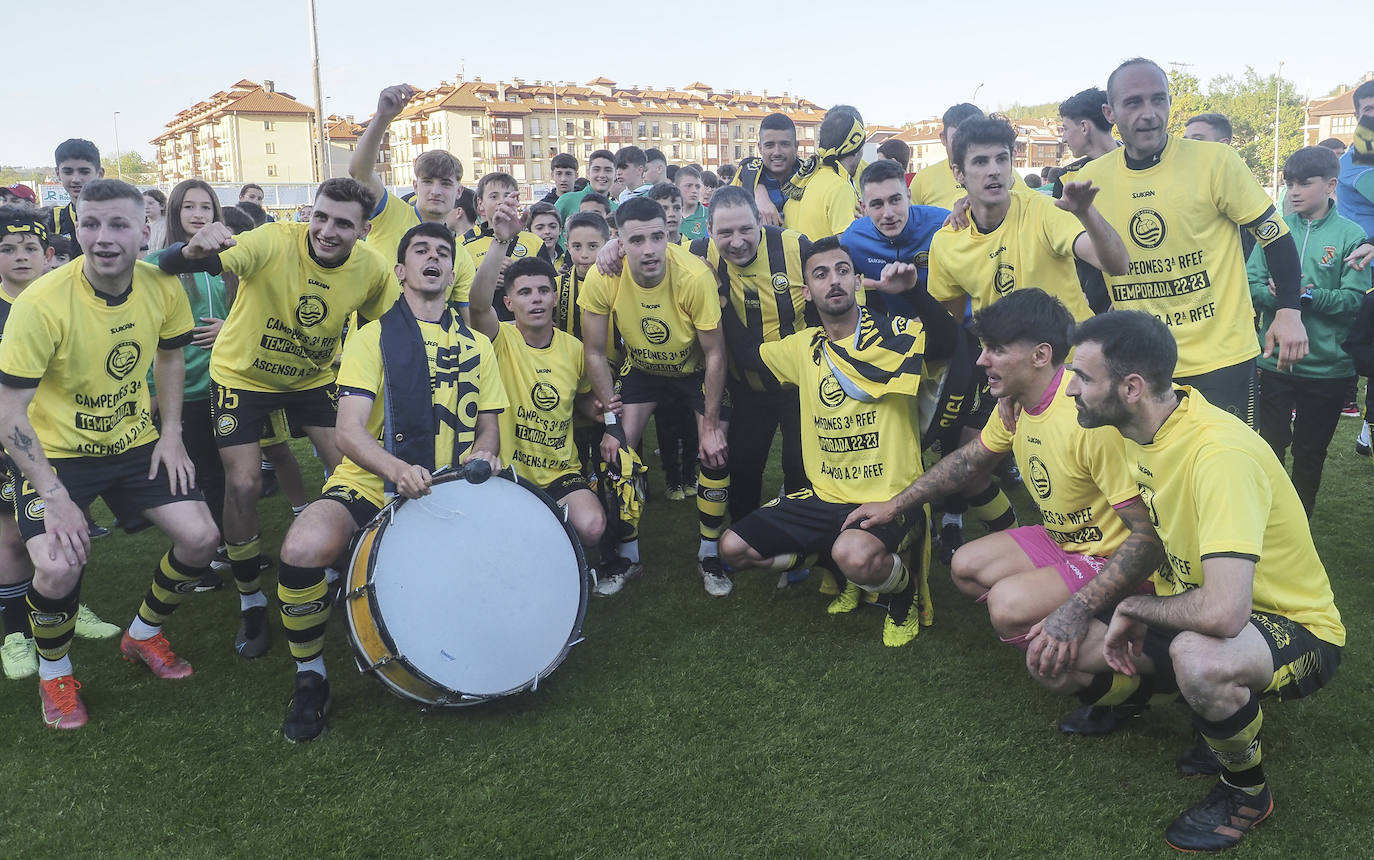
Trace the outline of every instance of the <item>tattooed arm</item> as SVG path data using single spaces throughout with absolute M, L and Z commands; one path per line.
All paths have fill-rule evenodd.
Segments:
M 1138 497 L 1116 511 L 1130 533 L 1108 560 L 1102 571 L 1058 608 L 1028 632 L 1030 660 L 1038 662 L 1038 673 L 1055 678 L 1076 664 L 1078 649 L 1095 615 L 1114 606 L 1135 591 L 1166 560 L 1163 546 L 1151 522 L 1147 506 Z
M 852 511 L 845 521 L 843 528 L 848 528 L 855 524 L 864 529 L 889 522 L 902 512 L 932 500 L 957 492 L 966 486 L 972 478 L 983 473 L 1004 455 L 990 451 L 979 439 L 973 439 L 939 462 L 891 500 L 864 504 Z
M 27 415 L 27 410 L 36 392 L 36 388 L 21 388 L 0 384 L 0 440 L 10 458 L 30 485 L 36 490 L 44 505 L 44 518 L 49 545 L 47 554 L 50 561 L 57 562 L 60 554 L 69 566 L 85 564 L 89 545 L 89 533 L 84 515 L 70 497 L 48 460 Z

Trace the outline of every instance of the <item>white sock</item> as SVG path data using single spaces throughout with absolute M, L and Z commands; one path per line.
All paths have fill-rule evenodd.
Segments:
M 131 638 L 140 641 L 145 641 L 154 637 L 161 631 L 161 627 L 150 625 L 143 621 L 140 617 L 136 616 L 128 628 L 128 632 Z
M 1365 422 L 1361 422 L 1361 428 L 1357 437 L 1357 442 L 1367 447 L 1370 445 L 1371 437 L 1371 431 L 1370 424 Z
M 640 563 L 640 559 L 638 539 L 620 543 L 620 555 L 633 563 Z
M 337 570 L 331 567 L 326 567 L 325 570 L 326 579 L 327 583 L 332 584 L 336 582 L 341 577 L 341 573 Z
M 321 677 L 327 677 L 323 656 L 318 656 L 307 661 L 297 663 L 297 673 L 314 672 L 318 673 Z
M 718 540 L 713 540 L 701 539 L 699 544 L 698 559 L 701 560 L 710 557 L 715 557 L 719 556 Z
M 240 599 L 241 611 L 246 611 L 251 608 L 258 607 L 267 607 L 267 601 L 264 593 L 260 591 L 250 594 L 240 594 Z
M 862 590 L 874 593 L 889 593 L 895 590 L 896 584 L 900 579 L 903 568 L 903 563 L 898 555 L 892 554 L 891 556 L 893 563 L 889 576 L 883 583 L 876 585 L 867 585 L 860 583 L 856 583 Z
M 39 665 L 39 675 L 41 680 L 51 680 L 73 674 L 73 667 L 69 656 L 65 656 L 58 660 L 50 660 L 40 656 Z
M 963 514 L 958 514 L 944 513 L 942 520 L 942 527 L 948 525 L 955 525 L 962 528 L 963 518 Z

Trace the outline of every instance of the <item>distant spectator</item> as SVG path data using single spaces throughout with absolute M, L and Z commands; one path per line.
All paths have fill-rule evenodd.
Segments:
M 1212 112 L 1197 115 L 1189 119 L 1185 125 L 1185 138 L 1197 140 L 1223 143 L 1230 146 L 1233 136 L 1232 122 L 1224 114 Z
M 1027 188 L 1032 189 L 1039 189 L 1043 183 L 1041 175 L 1033 172 L 1024 175 L 1023 180 Z

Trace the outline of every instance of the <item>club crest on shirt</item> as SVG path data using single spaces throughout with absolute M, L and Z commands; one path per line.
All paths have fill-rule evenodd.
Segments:
M 1160 527 L 1160 522 L 1154 502 L 1155 492 L 1153 488 L 1137 481 L 1137 485 L 1140 493 L 1140 498 L 1147 508 L 1153 526 Z
M 841 386 L 832 374 L 826 374 L 820 381 L 818 389 L 818 395 L 822 404 L 830 408 L 836 408 L 844 401 L 846 394 Z
M 136 341 L 125 341 L 116 345 L 107 356 L 105 367 L 107 374 L 116 381 L 121 381 L 131 373 L 138 364 L 141 353 L 141 347 Z
M 1029 459 L 1029 469 L 1030 483 L 1036 494 L 1042 500 L 1048 499 L 1052 491 L 1052 484 L 1048 468 L 1042 459 L 1033 455 Z
M 531 402 L 542 411 L 551 411 L 559 405 L 561 399 L 557 390 L 552 384 L 541 381 L 535 384 L 531 390 Z
M 303 327 L 308 328 L 317 325 L 327 317 L 328 313 L 327 305 L 321 297 L 313 295 L 304 295 L 299 299 L 296 311 L 296 317 L 299 324 Z
M 655 345 L 660 345 L 666 342 L 669 336 L 669 330 L 667 324 L 657 318 L 645 316 L 641 322 L 641 330 L 648 342 Z
M 788 277 L 786 273 L 777 273 L 772 278 L 772 286 L 775 291 L 779 293 L 784 293 L 790 290 L 791 285 Z
M 1163 242 L 1167 232 L 1166 224 L 1162 216 L 1155 209 L 1143 208 L 1134 213 L 1129 222 L 1129 232 L 1132 239 L 1139 247 L 1146 249 L 1152 249 L 1157 247 Z
M 999 263 L 994 278 L 993 285 L 999 295 L 1005 296 L 1015 288 L 1015 281 L 1014 268 L 1011 264 L 1005 263 Z

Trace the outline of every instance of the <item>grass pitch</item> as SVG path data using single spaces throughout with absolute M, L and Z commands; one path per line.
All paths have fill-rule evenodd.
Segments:
M 59 734 L 42 726 L 35 682 L 4 682 L 0 714 L 8 727 L 0 822 L 5 855 L 19 857 L 431 856 L 520 857 L 1166 857 L 1161 831 L 1172 817 L 1206 793 L 1209 781 L 1176 777 L 1172 758 L 1190 742 L 1185 709 L 1160 707 L 1106 740 L 1069 738 L 1054 728 L 1072 704 L 1041 691 L 1025 675 L 1021 652 L 997 643 L 983 611 L 959 598 L 941 565 L 932 573 L 937 623 L 904 649 L 882 647 L 880 610 L 828 617 L 814 580 L 779 592 L 772 574 L 741 572 L 730 598 L 706 597 L 695 574 L 695 506 L 664 500 L 659 471 L 642 538 L 647 574 L 613 599 L 592 598 L 581 644 L 537 692 L 475 708 L 424 713 L 355 671 L 336 612 L 326 652 L 335 702 L 329 733 L 319 742 L 294 747 L 279 734 L 294 670 L 276 618 L 270 655 L 249 663 L 232 654 L 238 603 L 231 589 L 189 598 L 167 625 L 168 638 L 197 668 L 186 682 L 159 681 L 119 659 L 116 641 L 76 642 L 72 653 L 92 722 L 81 731 Z M 1263 742 L 1277 810 L 1237 851 L 1236 857 L 1355 857 L 1371 850 L 1374 676 L 1369 650 L 1374 566 L 1368 561 L 1374 464 L 1352 453 L 1356 421 L 1341 421 L 1312 527 L 1350 636 L 1334 683 L 1310 700 L 1266 706 Z M 82 595 L 103 618 L 128 624 L 166 541 L 147 533 L 97 541 Z M 264 546 L 274 551 L 290 513 L 276 496 L 263 503 Z M 309 485 L 318 486 L 318 466 L 301 450 Z M 1027 523 L 1030 503 L 1019 487 L 1012 496 Z M 263 580 L 275 607 L 275 577 Z

